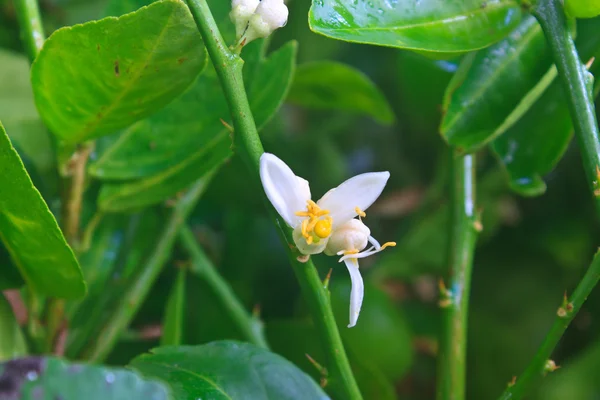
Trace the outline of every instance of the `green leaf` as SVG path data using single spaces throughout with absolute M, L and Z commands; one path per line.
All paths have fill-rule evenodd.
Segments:
M 0 396 L 3 399 L 38 400 L 79 400 L 83 399 L 90 400 L 167 400 L 172 398 L 166 385 L 158 382 L 143 379 L 133 372 L 126 370 L 79 364 L 70 364 L 60 359 L 32 357 L 8 362 L 0 365 Z
M 2 293 L 0 293 L 0 361 L 4 361 L 23 356 L 27 354 L 27 346 L 24 337 L 16 319 L 10 304 Z
M 229 341 L 219 341 L 200 346 L 185 346 L 156 348 L 151 354 L 139 356 L 132 361 L 131 366 L 141 372 L 144 376 L 161 379 L 169 383 L 177 400 L 194 400 L 199 398 L 222 399 L 242 399 L 246 398 L 255 400 L 266 399 L 324 399 L 328 398 L 313 380 L 284 358 L 253 345 Z
M 184 329 L 185 301 L 185 292 L 186 274 L 187 272 L 185 268 L 180 268 L 177 273 L 177 277 L 174 283 L 167 303 L 163 326 L 163 334 L 161 338 L 161 346 L 172 345 L 180 345 L 182 341 Z
M 457 72 L 447 88 L 444 101 L 445 114 L 440 127 L 441 134 L 450 144 L 470 152 L 478 148 L 503 132 L 509 123 L 513 123 L 529 107 L 535 99 L 525 98 L 530 91 L 535 88 L 552 64 L 551 56 L 547 48 L 542 30 L 534 17 L 529 16 L 504 40 L 486 49 L 464 58 Z M 552 79 L 545 79 L 544 85 L 548 85 Z M 545 87 L 536 88 L 538 94 Z M 517 108 L 516 115 L 511 115 Z
M 120 211 L 139 208 L 165 200 L 182 190 L 204 174 L 220 166 L 231 154 L 231 142 L 230 133 L 223 125 L 221 121 L 229 118 L 229 111 L 214 70 L 211 68 L 198 80 L 193 88 L 176 101 L 155 116 L 135 124 L 123 133 L 120 139 L 103 154 L 91 167 L 92 174 L 103 179 L 139 179 L 131 182 L 105 184 L 100 192 L 99 207 L 107 211 Z M 273 116 L 285 99 L 294 71 L 297 42 L 290 42 L 265 58 L 261 58 L 255 75 L 247 79 L 247 89 L 256 124 L 261 127 Z
M 298 67 L 288 99 L 291 103 L 310 108 L 342 110 L 358 113 L 370 116 L 379 122 L 385 124 L 391 124 L 394 119 L 394 115 L 389 104 L 382 93 L 368 77 L 358 70 L 344 64 L 330 61 L 322 61 L 303 64 Z
M 338 40 L 433 52 L 464 52 L 483 48 L 501 39 L 511 31 L 521 18 L 521 9 L 517 1 L 507 0 L 413 0 L 398 1 L 377 0 L 313 0 L 309 15 L 309 25 L 313 31 Z
M 5 245 L 27 284 L 37 293 L 62 298 L 76 298 L 85 295 L 86 287 L 79 266 L 71 249 L 66 242 L 53 216 L 25 170 L 22 162 L 12 145 L 1 123 L 0 124 L 0 190 L 0 239 Z
M 180 94 L 192 83 L 206 64 L 207 58 L 200 36 L 187 6 L 180 0 L 161 0 L 135 12 L 118 18 L 110 17 L 80 25 L 59 29 L 48 39 L 32 67 L 32 79 L 36 105 L 47 127 L 65 143 L 72 144 L 113 133 L 158 111 Z
M 543 194 L 547 186 L 541 177 L 553 170 L 564 154 L 571 140 L 573 133 L 573 127 L 568 107 L 560 80 L 555 80 L 545 91 L 541 96 L 521 118 L 492 143 L 491 147 L 501 165 L 505 168 L 511 189 L 522 196 L 535 196 Z M 600 56 L 600 39 L 596 33 L 600 26 L 600 18 L 595 20 L 581 21 L 578 25 L 578 35 L 577 46 L 582 59 L 587 61 L 591 58 Z M 600 72 L 598 65 L 592 64 L 592 72 L 596 73 Z M 596 97 L 600 90 L 600 84 L 596 83 L 595 93 Z

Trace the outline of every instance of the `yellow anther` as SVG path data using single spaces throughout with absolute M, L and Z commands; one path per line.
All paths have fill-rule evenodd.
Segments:
M 396 242 L 387 242 L 382 245 L 380 250 L 382 250 L 388 247 L 392 247 L 396 246 Z
M 366 213 L 359 208 L 360 207 L 355 207 L 355 209 L 354 209 L 357 215 L 362 218 L 366 217 Z
M 301 231 L 302 235 L 306 240 L 307 244 L 311 244 L 329 236 L 331 233 L 333 221 L 331 217 L 327 216 L 331 212 L 321 209 L 313 200 L 307 200 L 307 210 L 295 212 L 295 215 L 301 217 L 305 217 L 301 225 Z M 327 217 L 324 220 L 323 217 Z
M 359 253 L 359 250 L 355 249 L 350 249 L 352 250 L 347 250 L 343 253 L 344 255 L 357 254 Z
M 314 227 L 314 233 L 320 238 L 324 238 L 328 237 L 331 233 L 332 228 L 331 223 L 329 219 L 325 219 L 327 220 L 318 220 Z

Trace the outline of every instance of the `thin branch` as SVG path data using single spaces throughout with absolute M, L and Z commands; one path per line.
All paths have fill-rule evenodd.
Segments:
M 184 226 L 180 231 L 179 237 L 183 246 L 191 258 L 192 262 L 191 272 L 197 275 L 205 281 L 210 287 L 226 309 L 231 318 L 248 341 L 261 347 L 268 349 L 268 345 L 264 336 L 263 326 L 259 319 L 254 317 L 246 310 L 229 285 L 216 269 L 197 242 L 193 233 L 188 226 Z
M 263 149 L 246 95 L 242 73 L 243 61 L 239 56 L 229 51 L 220 33 L 206 0 L 187 0 L 220 81 L 231 112 L 234 129 L 234 148 L 246 164 L 259 188 L 259 162 Z M 362 398 L 349 364 L 333 314 L 327 289 L 324 288 L 314 264 L 310 261 L 303 263 L 298 260 L 299 254 L 294 249 L 291 231 L 275 212 L 269 204 L 268 209 L 273 220 L 278 229 L 280 237 L 284 245 L 305 299 L 307 303 L 327 356 L 327 368 L 330 373 L 329 385 L 340 393 L 340 397 L 349 400 L 354 400 Z
M 448 261 L 450 276 L 448 288 L 440 281 L 441 298 L 440 303 L 444 321 L 441 339 L 441 347 L 438 362 L 437 400 L 461 400 L 465 398 L 467 331 L 468 312 L 472 267 L 476 241 L 481 227 L 475 207 L 475 155 L 458 155 L 451 149 L 451 195 L 450 244 L 448 255 Z

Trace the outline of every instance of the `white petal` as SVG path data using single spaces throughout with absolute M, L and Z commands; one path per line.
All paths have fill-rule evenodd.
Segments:
M 263 153 L 260 159 L 260 175 L 264 190 L 268 198 L 276 210 L 289 226 L 294 227 L 301 221 L 301 218 L 296 216 L 294 212 L 305 210 L 308 202 L 311 196 L 309 186 L 307 181 L 295 175 L 292 171 L 284 162 L 274 155 L 269 153 Z
M 358 260 L 354 259 L 346 259 L 345 263 L 350 274 L 352 287 L 351 287 L 349 322 L 348 328 L 355 326 L 361 309 L 364 295 L 364 286 L 362 277 L 359 270 Z
M 361 174 L 347 180 L 336 188 L 329 191 L 318 201 L 318 205 L 323 209 L 329 210 L 333 219 L 333 229 L 343 224 L 358 215 L 354 210 L 357 207 L 364 211 L 375 202 L 383 190 L 390 175 L 387 171 L 385 172 L 378 172 Z

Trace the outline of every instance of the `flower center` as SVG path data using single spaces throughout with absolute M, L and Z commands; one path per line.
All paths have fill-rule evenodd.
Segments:
M 296 216 L 305 217 L 307 218 L 302 221 L 301 230 L 302 235 L 306 240 L 307 244 L 318 243 L 322 239 L 326 238 L 331 234 L 333 221 L 328 210 L 322 210 L 313 200 L 307 200 L 307 207 L 306 211 L 299 211 L 295 213 Z

